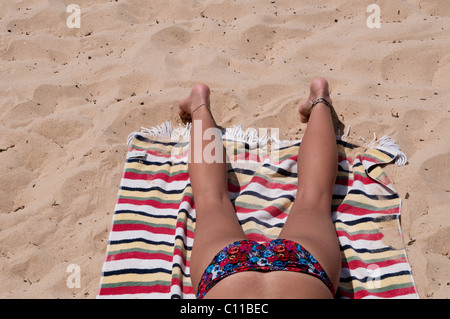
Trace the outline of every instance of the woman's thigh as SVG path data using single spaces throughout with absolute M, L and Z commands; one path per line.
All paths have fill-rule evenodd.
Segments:
M 317 211 L 296 211 L 294 209 L 289 212 L 289 225 L 285 225 L 279 237 L 291 240 L 300 244 L 311 253 L 314 258 L 321 264 L 336 289 L 339 282 L 341 270 L 341 253 L 336 231 L 331 218 L 328 213 Z
M 199 281 L 205 270 L 216 254 L 226 246 L 233 242 L 248 239 L 238 221 L 235 210 L 230 201 L 211 198 L 200 201 L 200 204 L 196 204 L 196 214 L 201 217 L 196 219 L 194 243 L 190 261 L 190 274 L 193 287 L 196 292 Z

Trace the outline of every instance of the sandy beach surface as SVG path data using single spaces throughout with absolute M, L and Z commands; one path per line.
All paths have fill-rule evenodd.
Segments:
M 22 0 L 0 2 L 0 298 L 93 298 L 97 295 L 110 227 L 127 148 L 128 133 L 169 120 L 178 126 L 177 101 L 188 94 L 193 83 L 204 82 L 212 88 L 212 111 L 218 124 L 224 127 L 240 124 L 245 128 L 279 128 L 281 139 L 301 139 L 305 129 L 296 112 L 296 105 L 307 96 L 310 81 L 319 75 L 328 79 L 336 112 L 354 141 L 387 135 L 395 140 L 409 158 L 406 166 L 387 165 L 386 171 L 402 199 L 402 233 L 420 298 L 450 298 L 450 164 L 450 32 L 450 2 L 439 0 L 304 1 L 284 0 L 220 1 L 206 0 L 165 1 Z M 67 284 L 74 268 L 81 272 L 79 288 Z M 366 10 L 373 3 L 381 10 L 377 28 L 377 10 Z M 77 7 L 80 11 L 80 28 L 77 27 Z

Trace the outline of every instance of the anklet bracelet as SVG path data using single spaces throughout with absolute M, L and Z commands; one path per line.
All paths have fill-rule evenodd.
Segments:
M 312 105 L 309 110 L 310 113 L 314 106 L 315 106 L 319 103 L 322 103 L 329 107 L 331 110 L 332 106 L 324 97 L 319 97 L 318 99 L 314 101 L 314 102 L 308 99 L 308 100 Z
M 190 113 L 192 114 L 196 111 L 202 106 L 207 106 L 207 103 L 203 103 L 199 105 Z

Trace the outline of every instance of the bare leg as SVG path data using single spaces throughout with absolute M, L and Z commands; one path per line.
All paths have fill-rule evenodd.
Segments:
M 195 237 L 190 266 L 192 284 L 196 291 L 198 283 L 204 271 L 216 253 L 230 243 L 247 238 L 239 223 L 228 193 L 228 171 L 224 149 L 218 133 L 213 140 L 204 140 L 205 131 L 215 129 L 215 124 L 209 109 L 210 101 L 210 89 L 205 85 L 199 84 L 194 86 L 189 96 L 179 102 L 179 115 L 183 118 L 192 119 L 190 150 L 190 156 L 188 166 L 190 180 L 193 191 L 196 215 Z M 222 156 L 218 158 L 212 163 L 202 155 L 212 155 L 203 151 L 209 150 L 222 151 Z
M 337 144 L 330 109 L 323 103 L 316 104 L 309 115 L 310 102 L 306 101 L 299 106 L 300 117 L 302 122 L 308 122 L 307 128 L 299 149 L 298 158 L 298 186 L 297 195 L 285 224 L 279 236 L 281 238 L 286 238 L 304 245 L 322 265 L 336 288 L 339 281 L 341 260 L 339 246 L 335 229 L 331 217 L 331 208 L 332 194 L 337 172 Z M 314 101 L 320 97 L 324 97 L 331 104 L 328 88 L 328 84 L 325 79 L 319 78 L 311 82 L 309 100 Z

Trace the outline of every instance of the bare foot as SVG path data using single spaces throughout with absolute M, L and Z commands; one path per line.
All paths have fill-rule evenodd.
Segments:
M 324 98 L 332 105 L 332 101 L 329 94 L 329 88 L 327 80 L 323 78 L 316 78 L 311 82 L 310 87 L 310 94 L 307 100 L 304 101 L 300 104 L 298 109 L 300 114 L 300 118 L 302 123 L 307 123 L 309 119 L 310 113 L 310 109 L 312 105 L 310 101 L 314 102 L 320 97 Z
M 201 106 L 209 108 L 210 100 L 209 101 L 210 94 L 210 90 L 208 86 L 203 84 L 196 84 L 192 89 L 190 95 L 180 101 L 178 105 L 179 107 L 179 116 L 184 119 L 192 119 L 192 113 L 195 109 L 197 107 L 203 104 L 206 104 L 206 106 Z

